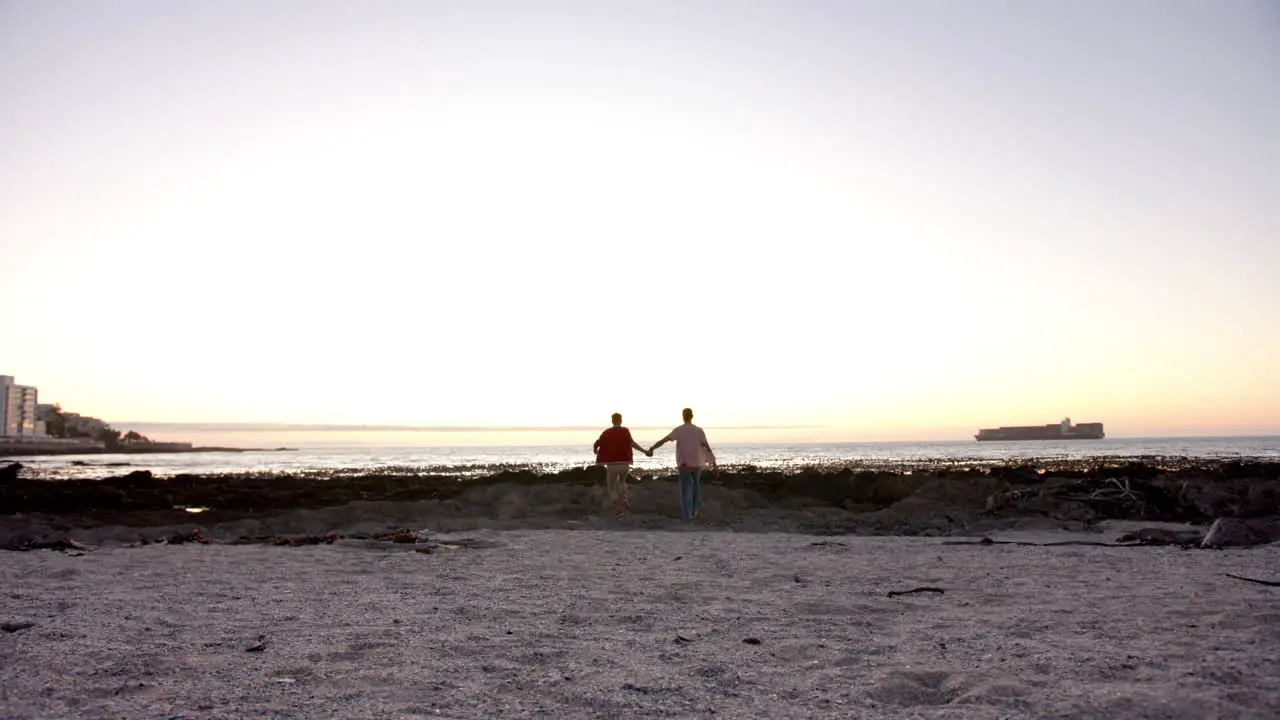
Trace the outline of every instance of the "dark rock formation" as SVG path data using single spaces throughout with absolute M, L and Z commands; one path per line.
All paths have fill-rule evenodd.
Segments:
M 1199 545 L 1204 536 L 1203 532 L 1197 530 L 1185 531 L 1178 531 L 1161 528 L 1142 528 L 1133 532 L 1123 534 L 1116 539 L 1116 543 L 1130 543 L 1142 545 L 1173 546 L 1188 548 Z
M 1250 546 L 1280 542 L 1280 516 L 1265 518 L 1223 518 L 1215 521 L 1201 542 L 1202 547 L 1213 548 Z
M 1046 464 L 987 468 L 945 468 L 895 471 L 849 467 L 782 472 L 742 466 L 704 474 L 704 496 L 743 510 L 777 508 L 816 510 L 802 529 L 813 533 L 944 534 L 984 526 L 997 527 L 1019 518 L 1037 518 L 1060 526 L 1083 527 L 1108 519 L 1209 523 L 1218 518 L 1254 518 L 1280 514 L 1280 463 L 1193 464 L 1189 462 L 1155 464 L 1129 462 L 1114 466 Z M 603 484 L 603 469 L 592 466 L 545 474 L 529 468 L 502 468 L 487 476 L 415 474 L 412 468 L 399 472 L 357 474 L 339 471 L 324 474 L 157 477 L 145 469 L 102 480 L 43 480 L 17 477 L 0 484 L 0 524 L 6 515 L 36 513 L 67 518 L 65 522 L 143 526 L 174 525 L 192 519 L 181 508 L 209 508 L 199 516 L 201 524 L 277 516 L 291 510 L 336 507 L 363 501 L 409 502 L 440 501 L 442 511 L 480 518 L 526 517 L 545 512 L 566 520 L 598 512 L 596 489 Z M 676 505 L 673 473 L 645 477 L 648 481 L 672 484 L 672 504 Z M 512 488 L 529 502 L 517 507 Z

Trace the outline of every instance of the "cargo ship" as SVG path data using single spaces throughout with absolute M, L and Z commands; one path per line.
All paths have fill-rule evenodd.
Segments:
M 991 429 L 980 429 L 974 438 L 979 441 L 1017 441 L 1040 440 L 1097 440 L 1105 437 L 1102 423 L 1082 423 L 1074 426 L 1069 418 L 1064 418 L 1060 423 L 1040 426 L 1022 426 L 1002 427 Z

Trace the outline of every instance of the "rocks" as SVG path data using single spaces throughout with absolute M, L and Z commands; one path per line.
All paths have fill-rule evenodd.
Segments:
M 61 539 L 52 541 L 35 541 L 13 542 L 2 548 L 9 551 L 53 550 L 65 552 L 87 552 L 92 549 L 69 539 Z
M 1028 485 L 1040 483 L 1044 478 L 1044 473 L 1042 469 L 1029 465 L 1019 465 L 1015 466 L 999 466 L 991 469 L 990 476 L 1014 485 Z
M 1118 537 L 1116 543 L 1130 543 L 1142 545 L 1167 546 L 1176 546 L 1184 548 L 1195 547 L 1201 543 L 1204 533 L 1196 530 L 1186 531 L 1177 531 L 1160 528 L 1142 528 L 1133 532 L 1124 534 Z
M 202 532 L 199 528 L 195 528 L 186 533 L 178 533 L 168 538 L 165 542 L 170 545 L 179 545 L 189 543 L 194 543 L 207 545 L 212 543 L 208 538 L 203 537 Z
M 1265 518 L 1221 518 L 1215 521 L 1201 542 L 1201 547 L 1208 548 L 1238 547 L 1259 545 L 1280 541 L 1280 516 Z
M 1039 485 L 1008 490 L 992 494 L 985 502 L 985 517 L 1044 516 L 1063 521 L 1138 520 L 1190 523 L 1208 522 L 1212 517 L 1179 490 L 1186 487 L 1186 481 L 1176 476 L 1160 476 L 1151 480 L 1143 479 L 1151 476 L 1150 472 L 1144 471 L 1129 475 L 1096 472 L 1074 477 L 1046 476 Z M 1244 494 L 1244 488 L 1239 488 L 1230 497 L 1241 498 Z
M 833 472 L 816 469 L 808 469 L 795 473 L 786 473 L 774 471 L 753 472 L 725 470 L 712 480 L 704 476 L 703 485 L 719 485 L 737 490 L 749 490 L 774 503 L 796 500 L 795 505 L 811 504 L 815 501 L 835 507 L 865 507 L 870 510 L 884 508 L 909 497 L 919 489 L 939 477 L 928 473 L 910 474 L 890 472 L 854 471 L 846 469 Z
M 16 482 L 18 479 L 18 473 L 23 467 L 21 463 L 16 462 L 0 468 L 0 484 Z
M 399 529 L 390 532 L 374 533 L 371 539 L 383 541 L 388 541 L 397 544 L 409 544 L 424 543 L 429 540 L 427 531 L 423 530 L 416 531 L 408 529 Z
M 1280 499 L 1280 463 L 1127 463 L 1113 468 L 1059 462 L 988 468 L 943 468 L 898 472 L 862 467 L 769 471 L 743 466 L 704 476 L 704 493 L 717 519 L 744 528 L 752 515 L 777 509 L 796 514 L 803 529 L 822 534 L 947 534 L 1019 519 L 1037 519 L 1084 527 L 1109 519 L 1207 524 L 1217 517 L 1259 517 L 1275 513 Z M 594 466 L 543 474 L 529 468 L 499 468 L 490 476 L 426 474 L 409 467 L 385 474 L 331 470 L 316 474 L 158 477 L 143 469 L 103 480 L 47 481 L 21 477 L 0 484 L 0 517 L 16 514 L 57 516 L 62 527 L 95 526 L 169 527 L 191 521 L 178 507 L 209 508 L 198 516 L 205 527 L 370 502 L 429 504 L 431 513 L 486 522 L 572 522 L 599 511 L 602 470 Z M 656 518 L 679 511 L 673 473 L 666 472 L 644 489 L 651 499 L 633 507 Z M 290 537 L 281 544 L 319 544 L 330 527 L 302 524 L 288 529 L 312 537 Z M 425 542 L 426 537 L 403 535 L 398 541 L 406 545 Z
M 105 484 L 117 484 L 123 487 L 155 487 L 160 481 L 154 477 L 152 471 L 143 469 L 145 470 L 140 470 L 132 471 L 123 476 L 108 478 L 102 481 Z
M 16 622 L 8 622 L 0 623 L 0 629 L 8 633 L 12 633 L 31 628 L 35 626 L 35 622 L 25 621 L 20 621 Z
M 1261 473 L 1253 478 L 1230 478 L 1214 473 L 1183 474 L 1178 476 L 1162 476 L 1162 480 L 1171 484 L 1177 482 L 1177 497 L 1184 504 L 1194 508 L 1208 519 L 1223 517 L 1261 517 L 1274 514 L 1280 506 L 1280 482 L 1263 477 Z
M 327 544 L 332 544 L 339 538 L 338 534 L 331 534 L 323 536 L 311 535 L 283 535 L 268 539 L 272 544 L 278 546 L 296 547 L 312 545 Z
M 1280 463 L 1268 462 L 1253 462 L 1241 461 L 1225 463 L 1218 469 L 1228 479 L 1246 479 L 1261 478 L 1269 480 L 1280 479 Z

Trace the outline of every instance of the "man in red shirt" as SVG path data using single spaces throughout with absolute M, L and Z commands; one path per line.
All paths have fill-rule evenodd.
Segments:
M 612 502 L 615 517 L 620 517 L 623 513 L 623 504 L 626 494 L 626 481 L 633 459 L 633 448 L 652 458 L 652 452 L 644 448 L 634 441 L 628 428 L 622 426 L 622 415 L 615 412 L 611 417 L 612 426 L 604 431 L 594 444 L 593 449 L 596 454 L 596 462 L 605 466 L 608 493 Z

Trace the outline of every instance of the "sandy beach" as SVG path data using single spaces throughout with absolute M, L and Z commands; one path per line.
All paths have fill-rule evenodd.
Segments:
M 588 2 L 0 0 L 0 457 L 0 720 L 820 719 L 957 720 L 1280 720 L 1280 1 Z
M 302 717 L 314 718 L 519 717 L 1274 718 L 1280 701 L 1280 590 L 1226 578 L 1226 572 L 1273 579 L 1280 576 L 1280 545 L 1215 551 L 1139 548 L 946 545 L 959 538 L 844 537 L 703 531 L 481 530 L 432 540 L 477 539 L 482 547 L 439 547 L 430 555 L 402 546 L 351 540 L 303 548 L 213 545 L 104 546 L 81 555 L 46 551 L 0 554 L 6 587 L 0 598 L 0 620 L 35 624 L 0 636 L 0 716 L 8 718 L 101 717 L 153 718 Z M 1099 539 L 1098 534 L 1021 533 L 998 536 L 1036 540 Z M 921 586 L 941 587 L 946 593 L 888 594 Z

